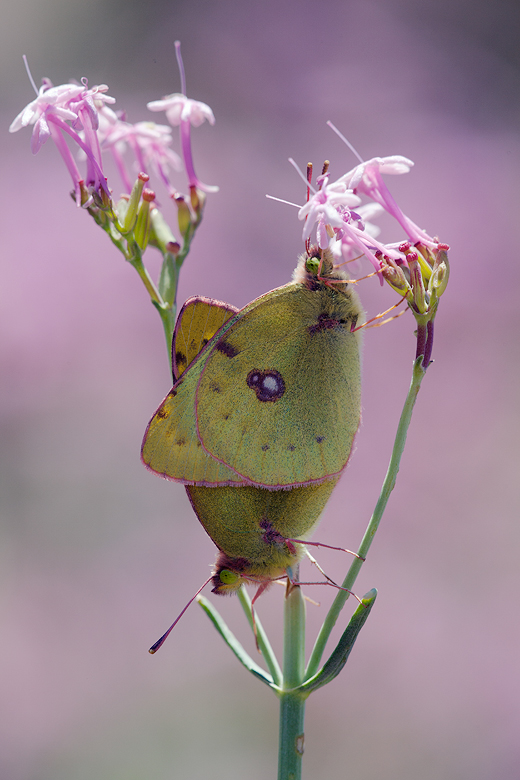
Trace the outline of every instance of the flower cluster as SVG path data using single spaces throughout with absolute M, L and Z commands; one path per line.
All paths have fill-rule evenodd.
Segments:
M 148 103 L 150 111 L 165 111 L 170 126 L 147 121 L 130 124 L 122 112 L 115 112 L 111 106 L 116 100 L 107 94 L 107 85 L 89 87 L 87 80 L 55 86 L 46 78 L 39 89 L 33 84 L 37 96 L 19 114 L 9 127 L 11 132 L 33 125 L 31 145 L 33 153 L 37 153 L 48 139 L 52 138 L 62 157 L 73 181 L 73 196 L 77 204 L 89 212 L 139 274 L 162 320 L 169 349 L 175 320 L 175 301 L 179 271 L 203 216 L 206 194 L 219 189 L 201 183 L 195 172 L 191 144 L 191 126 L 198 127 L 206 120 L 214 125 L 213 113 L 207 104 L 187 98 L 180 44 L 175 43 L 181 78 L 182 91 Z M 155 192 L 147 185 L 153 177 L 164 185 L 176 207 L 180 241 L 176 239 L 156 202 Z M 119 198 L 114 200 L 103 166 L 103 152 L 111 155 L 121 178 L 123 191 Z M 149 245 L 156 247 L 164 257 L 157 285 L 152 279 L 143 261 L 143 253 Z M 190 193 L 184 196 L 174 185 L 172 175 L 184 168 Z M 179 127 L 181 156 L 172 149 L 172 127 Z
M 116 112 L 110 107 L 116 100 L 107 94 L 108 87 L 104 85 L 90 87 L 85 77 L 80 84 L 69 83 L 54 87 L 49 79 L 44 79 L 35 99 L 20 112 L 9 128 L 11 133 L 32 124 L 31 150 L 36 154 L 50 137 L 54 141 L 72 178 L 76 204 L 97 213 L 102 210 L 117 232 L 124 236 L 136 222 L 140 207 L 149 211 L 156 194 L 143 186 L 152 175 L 161 181 L 179 209 L 182 224 L 181 233 L 184 240 L 191 238 L 186 233 L 187 222 L 199 224 L 206 192 L 213 192 L 219 188 L 203 184 L 195 173 L 191 145 L 191 126 L 198 127 L 206 118 L 211 125 L 215 121 L 213 111 L 204 103 L 190 99 L 184 94 L 177 93 L 149 103 L 150 111 L 165 111 L 171 126 L 180 126 L 182 159 L 172 148 L 172 127 L 145 120 L 134 124 L 127 121 L 123 112 Z M 104 171 L 102 154 L 109 152 L 115 161 L 124 189 L 121 199 L 115 204 Z M 184 164 L 190 192 L 189 198 L 180 194 L 172 182 L 172 173 L 182 170 Z M 85 160 L 85 172 L 80 172 L 80 159 Z M 133 166 L 127 163 L 129 152 L 133 159 Z M 179 63 L 182 70 L 182 60 L 177 46 Z M 72 145 L 77 147 L 78 154 L 74 154 Z
M 383 174 L 404 174 L 412 168 L 414 162 L 404 157 L 396 155 L 382 158 L 376 157 L 360 164 L 334 181 L 330 180 L 327 163 L 324 173 L 317 179 L 317 188 L 310 194 L 310 182 L 308 200 L 298 211 L 299 220 L 304 220 L 303 239 L 309 249 L 314 230 L 319 250 L 328 249 L 339 262 L 347 262 L 363 254 L 372 264 L 376 273 L 404 298 L 415 316 L 420 329 L 433 322 L 440 297 L 446 288 L 449 274 L 447 251 L 449 247 L 429 235 L 404 214 L 391 194 L 383 178 Z M 403 241 L 393 244 L 384 244 L 377 240 L 379 229 L 368 221 L 385 210 L 398 223 L 404 234 Z M 426 348 L 424 344 L 418 344 L 418 350 Z M 370 200 L 363 204 L 363 197 Z

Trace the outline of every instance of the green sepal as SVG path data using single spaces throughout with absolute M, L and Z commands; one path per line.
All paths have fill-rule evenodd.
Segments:
M 137 217 L 133 231 L 134 240 L 143 252 L 145 250 L 148 244 L 151 223 L 150 206 L 150 201 L 146 200 L 142 200 L 138 210 Z
M 376 589 L 372 589 L 362 598 L 362 603 L 356 610 L 333 652 L 320 671 L 296 689 L 307 695 L 330 682 L 340 673 L 346 663 L 359 633 L 366 621 L 374 603 L 377 595 Z
M 178 269 L 175 256 L 169 252 L 165 252 L 159 278 L 158 287 L 162 300 L 166 303 L 168 307 L 172 307 L 175 303 L 176 297 L 178 277 Z
M 196 600 L 204 610 L 225 642 L 248 671 L 267 685 L 276 689 L 273 678 L 258 665 L 253 660 L 245 650 L 235 636 L 228 627 L 220 615 L 209 601 L 202 596 L 198 596 Z
M 158 207 L 151 210 L 151 222 L 149 240 L 149 244 L 159 249 L 163 254 L 169 251 L 169 246 L 173 245 L 181 249 L 176 238 Z
M 122 213 L 124 211 L 124 215 L 122 214 L 122 222 L 120 217 L 122 228 L 122 233 L 126 234 L 131 232 L 135 227 L 138 216 L 139 203 L 144 189 L 145 179 L 142 179 L 138 176 L 132 188 L 129 200 L 128 199 L 126 209 L 122 208 L 121 200 L 118 206 L 118 212 Z M 145 177 L 147 181 L 149 177 Z

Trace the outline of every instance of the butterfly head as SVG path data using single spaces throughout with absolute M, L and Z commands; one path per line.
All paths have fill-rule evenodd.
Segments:
M 347 277 L 343 269 L 335 265 L 332 253 L 329 249 L 321 249 L 316 245 L 311 245 L 308 250 L 299 257 L 298 264 L 293 274 L 293 281 L 303 284 L 310 290 L 314 290 L 318 289 L 324 285 L 329 286 L 334 285 L 334 289 L 345 291 L 347 287 Z
M 269 570 L 268 574 L 261 572 L 262 567 L 255 566 L 246 558 L 232 558 L 220 550 L 212 572 L 212 592 L 221 595 L 233 594 L 238 591 L 243 584 L 249 584 L 264 585 L 264 589 L 271 582 L 286 576 L 285 569 L 276 566 L 276 571 Z

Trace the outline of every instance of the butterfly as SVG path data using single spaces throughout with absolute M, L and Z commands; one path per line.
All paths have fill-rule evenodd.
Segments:
M 300 260 L 291 283 L 266 293 L 238 311 L 224 303 L 193 297 L 182 308 L 175 328 L 173 352 L 174 385 L 149 423 L 142 446 L 142 460 L 148 468 L 162 476 L 189 485 L 212 487 L 249 485 L 274 491 L 319 483 L 338 476 L 346 467 L 360 420 L 360 332 L 356 329 L 364 315 L 357 295 L 325 252 L 316 268 L 316 257 L 304 255 Z
M 217 457 L 222 452 L 206 453 L 200 440 L 196 416 L 205 391 L 210 393 L 215 416 L 221 415 L 220 391 L 232 397 L 234 384 L 225 378 L 226 360 L 235 362 L 232 375 L 252 392 L 244 394 L 249 405 L 250 425 L 256 426 L 255 414 L 266 404 L 274 419 L 269 430 L 285 425 L 292 442 L 299 442 L 286 449 L 290 455 L 300 446 L 299 436 L 312 429 L 312 421 L 301 420 L 297 409 L 291 410 L 291 404 L 276 405 L 284 398 L 286 390 L 312 375 L 318 384 L 315 394 L 312 387 L 292 395 L 297 399 L 311 397 L 315 405 L 330 409 L 325 400 L 339 389 L 329 385 L 329 373 L 318 374 L 307 365 L 310 360 L 318 360 L 320 366 L 335 359 L 343 366 L 331 372 L 333 377 L 339 376 L 340 403 L 346 403 L 346 409 L 336 406 L 338 418 L 334 421 L 348 438 L 348 452 L 343 454 L 346 465 L 359 419 L 359 335 L 353 332 L 363 313 L 357 297 L 328 262 L 325 275 L 313 256 L 300 259 L 293 283 L 268 293 L 239 311 L 228 304 L 201 297 L 190 298 L 181 309 L 175 327 L 172 346 L 172 365 L 175 385 L 148 425 L 142 448 L 143 463 L 166 478 L 184 482 L 193 510 L 219 551 L 211 576 L 214 594 L 234 593 L 245 582 L 259 585 L 252 604 L 272 581 L 287 577 L 305 553 L 304 540 L 311 534 L 340 474 L 325 474 L 300 484 L 251 484 Z M 291 370 L 291 357 L 296 349 L 302 370 Z M 154 653 L 164 642 L 184 610 L 164 636 L 150 649 Z M 199 390 L 208 363 L 207 391 Z M 353 417 L 345 428 L 342 415 Z M 227 418 L 223 424 L 224 432 L 230 431 Z M 199 480 L 188 481 L 187 476 L 199 476 Z M 331 426 L 319 429 L 330 434 Z M 201 478 L 201 461 L 205 471 Z M 248 421 L 242 414 L 243 425 Z

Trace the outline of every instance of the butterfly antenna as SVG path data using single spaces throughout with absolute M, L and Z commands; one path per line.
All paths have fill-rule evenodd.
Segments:
M 167 631 L 163 634 L 159 640 L 152 645 L 149 649 L 149 654 L 155 654 L 157 651 L 164 643 L 175 626 L 191 604 L 201 592 L 204 588 L 211 580 L 213 575 L 211 575 L 197 591 L 194 595 L 188 602 L 181 612 Z
M 256 620 L 254 605 L 256 601 L 263 592 L 268 588 L 272 581 L 268 581 L 260 584 L 251 602 L 251 610 L 252 624 L 255 641 L 256 648 L 259 653 L 261 653 L 261 650 L 259 646 L 258 639 Z

